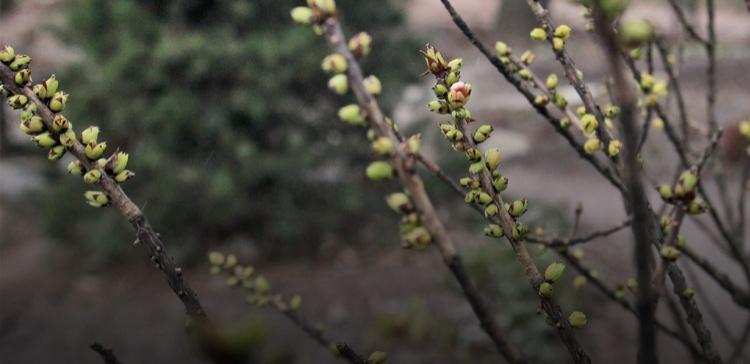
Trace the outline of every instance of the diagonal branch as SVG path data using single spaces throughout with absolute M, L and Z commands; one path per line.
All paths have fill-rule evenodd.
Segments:
M 89 347 L 98 354 L 100 355 L 105 364 L 122 364 L 117 357 L 113 353 L 112 349 L 106 348 L 101 344 L 97 342 L 92 343 Z

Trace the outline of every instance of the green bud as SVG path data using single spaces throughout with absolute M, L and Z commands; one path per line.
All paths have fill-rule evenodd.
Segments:
M 618 34 L 621 42 L 628 47 L 632 47 L 640 45 L 651 39 L 654 35 L 654 29 L 651 23 L 645 20 L 632 20 L 624 23 L 621 30 Z
M 498 56 L 499 57 L 500 57 L 506 56 L 512 52 L 511 48 L 505 43 L 501 41 L 497 41 L 495 44 L 495 49 Z
M 620 289 L 616 289 L 614 293 L 614 298 L 619 301 L 624 301 L 625 299 L 625 294 L 624 290 Z
M 485 166 L 485 165 L 480 159 L 480 161 L 473 163 L 470 164 L 469 169 L 469 173 L 474 174 L 474 175 L 479 174 L 484 170 Z
M 31 81 L 31 75 L 29 70 L 27 69 L 22 69 L 15 74 L 15 83 L 20 86 L 24 86 L 26 84 Z
M 654 87 L 655 81 L 654 77 L 652 75 L 645 73 L 641 74 L 640 86 L 642 90 L 647 92 L 651 90 Z
M 514 225 L 512 232 L 512 235 L 513 239 L 517 240 L 521 240 L 525 238 L 525 237 L 528 232 L 528 227 L 525 223 L 521 222 L 519 222 Z
M 689 193 L 694 191 L 698 183 L 698 176 L 695 170 L 688 170 L 683 172 L 679 178 L 678 182 L 686 193 Z
M 562 94 L 555 92 L 554 95 L 554 102 L 557 107 L 561 109 L 565 109 L 568 105 L 568 101 L 567 100 Z M 567 117 L 562 119 L 567 119 L 566 121 L 568 124 L 569 127 L 570 121 Z M 562 127 L 566 127 L 568 126 L 564 126 Z
M 571 33 L 571 29 L 568 25 L 562 24 L 555 29 L 554 34 L 555 37 L 565 40 L 569 37 Z
M 534 99 L 534 105 L 541 106 L 546 106 L 549 102 L 549 97 L 546 95 L 537 95 Z
M 388 162 L 382 161 L 374 161 L 367 167 L 366 172 L 367 177 L 374 181 L 378 181 L 387 180 L 392 178 L 394 174 L 394 170 L 392 166 Z
M 571 124 L 572 126 L 572 122 L 569 118 L 565 117 L 563 118 L 561 118 L 559 122 L 561 127 L 566 128 L 570 127 Z M 567 101 L 566 102 L 567 104 Z
M 357 126 L 361 126 L 365 124 L 365 114 L 357 104 L 350 104 L 339 109 L 338 115 L 341 120 L 349 124 Z
M 681 252 L 676 248 L 672 246 L 663 246 L 660 251 L 660 255 L 665 259 L 669 261 L 674 261 L 678 259 L 681 254 Z
M 501 155 L 499 148 L 490 148 L 485 153 L 485 160 L 486 164 L 490 171 L 497 169 L 500 163 Z
M 557 85 L 558 87 L 559 80 L 557 75 L 553 73 L 552 73 L 550 74 L 549 74 L 546 80 L 546 87 L 551 90 L 556 89 Z
M 119 173 L 115 175 L 115 181 L 119 183 L 123 183 L 135 176 L 135 175 L 136 174 L 129 170 L 124 170 Z
M 326 56 L 322 62 L 322 69 L 326 72 L 330 74 L 339 74 L 345 72 L 348 68 L 348 64 L 346 58 L 340 54 L 336 53 Z
M 484 192 L 479 192 L 477 196 L 477 202 L 481 205 L 487 205 L 492 202 L 492 197 L 488 194 Z
M 694 294 L 694 290 L 691 288 L 687 288 L 682 292 L 682 296 L 685 298 L 689 300 L 693 298 Z
M 608 148 L 608 156 L 613 157 L 618 156 L 622 148 L 622 144 L 623 143 L 618 140 L 613 140 L 609 143 Z
M 521 60 L 524 64 L 529 65 L 531 65 L 534 61 L 536 59 L 536 55 L 532 52 L 527 50 L 521 56 Z
M 554 288 L 553 290 L 553 285 L 547 282 L 543 282 L 539 287 L 538 293 L 541 297 L 549 299 L 553 296 Z
M 519 77 L 524 80 L 531 80 L 533 79 L 533 75 L 531 74 L 530 70 L 524 68 L 524 69 L 519 70 L 518 73 Z
M 573 311 L 569 316 L 568 320 L 571 326 L 571 327 L 579 329 L 584 328 L 587 324 L 587 319 L 586 315 L 582 312 L 578 311 Z
M 528 202 L 526 198 L 525 198 L 521 200 L 516 200 L 509 206 L 508 211 L 511 216 L 515 217 L 519 217 L 523 215 L 526 211 L 528 207 Z
M 62 158 L 66 152 L 65 146 L 61 145 L 57 145 L 49 149 L 48 156 L 47 155 L 48 160 L 52 161 L 56 161 Z
M 538 27 L 533 29 L 530 33 L 530 36 L 532 40 L 539 41 L 543 41 L 547 39 L 547 34 L 544 29 Z
M 380 351 L 376 351 L 376 352 L 371 353 L 367 360 L 365 364 L 382 364 L 386 362 L 388 358 L 388 354 L 385 352 Z
M 480 150 L 476 148 L 471 148 L 467 150 L 466 149 L 465 154 L 466 158 L 471 162 L 477 162 L 481 160 L 482 159 L 482 155 Z
M 501 238 L 504 234 L 503 230 L 502 229 L 499 225 L 495 224 L 490 224 L 484 228 L 484 234 L 489 237 L 497 238 Z
M 447 104 L 446 106 L 443 102 L 436 100 L 434 100 L 428 103 L 428 107 L 431 112 L 440 113 L 441 113 L 441 111 L 447 110 Z
M 635 293 L 638 289 L 638 281 L 634 278 L 629 278 L 626 283 L 627 286 L 630 291 Z
M 361 32 L 351 37 L 348 43 L 348 48 L 356 58 L 360 58 L 368 55 L 371 50 L 372 38 L 367 32 Z
M 593 154 L 600 150 L 602 148 L 602 144 L 600 140 L 596 137 L 591 137 L 585 142 L 584 147 L 585 152 L 589 154 Z
M 270 290 L 271 286 L 269 282 L 262 276 L 257 276 L 254 281 L 254 286 L 256 291 L 263 294 L 266 293 Z
M 61 91 L 57 91 L 52 98 L 49 105 L 51 111 L 56 112 L 60 112 L 65 109 L 68 98 L 69 95 Z
M 583 128 L 586 133 L 590 134 L 594 132 L 597 128 L 598 126 L 598 122 L 595 116 L 590 114 L 586 114 L 581 117 L 581 123 Z
M 502 192 L 507 188 L 508 184 L 509 181 L 507 177 L 504 176 L 500 176 L 493 179 L 493 185 L 494 189 L 498 192 Z
M 377 96 L 381 94 L 382 90 L 382 85 L 380 80 L 374 75 L 371 75 L 363 80 L 364 85 L 366 89 L 370 95 Z
M 640 59 L 642 55 L 642 51 L 641 48 L 634 48 L 629 51 L 629 55 L 631 59 L 635 60 L 639 60 Z
M 393 193 L 387 196 L 386 201 L 388 206 L 393 210 L 398 213 L 403 213 L 405 214 L 411 212 L 413 209 L 410 198 L 405 193 L 399 192 L 397 193 Z
M 663 200 L 668 201 L 672 199 L 673 198 L 673 194 L 672 187 L 666 184 L 664 184 L 660 186 L 658 190 L 660 195 Z
M 223 265 L 225 261 L 225 257 L 222 253 L 215 251 L 211 251 L 208 255 L 208 259 L 211 265 L 218 266 L 219 266 Z
M 43 86 L 45 96 L 42 98 L 52 98 L 57 91 L 58 91 L 59 81 L 57 80 L 55 75 L 51 75 L 49 79 L 45 80 L 41 85 Z
M 11 108 L 15 109 L 19 109 L 23 107 L 28 103 L 28 98 L 24 95 L 22 95 L 18 94 L 20 95 L 15 95 L 8 98 L 8 103 Z
M 24 133 L 30 135 L 34 135 L 39 133 L 43 131 L 45 126 L 40 116 L 34 116 L 22 122 L 19 127 Z
M 9 67 L 10 67 L 12 71 L 16 72 L 22 69 L 27 69 L 31 63 L 31 57 L 27 55 L 22 55 L 18 54 L 10 64 Z
M 84 174 L 83 178 L 85 183 L 90 184 L 95 184 L 99 182 L 101 178 L 102 175 L 100 170 L 98 169 L 92 169 Z
M 7 63 L 5 64 L 12 62 L 16 56 L 15 52 L 13 48 L 7 45 L 2 49 L 0 49 L 0 62 Z
M 404 148 L 404 152 L 409 155 L 414 155 L 419 154 L 421 150 L 422 142 L 421 134 L 416 134 L 409 137 L 406 141 Z
M 91 160 L 95 160 L 101 157 L 105 150 L 106 150 L 107 144 L 106 142 L 100 143 L 91 142 L 85 146 L 85 153 L 87 157 Z
M 315 20 L 315 16 L 313 10 L 308 7 L 300 6 L 292 9 L 290 13 L 293 20 L 297 23 L 303 25 L 309 25 Z
M 93 207 L 98 208 L 106 206 L 109 202 L 109 198 L 105 193 L 98 191 L 87 191 L 84 195 L 86 199 L 88 204 Z
M 50 149 L 58 143 L 51 133 L 47 132 L 43 132 L 33 137 L 33 141 L 39 146 L 45 149 Z
M 387 137 L 380 137 L 373 142 L 372 141 L 371 148 L 374 153 L 380 156 L 385 156 L 385 157 L 393 155 L 395 153 L 395 149 L 393 141 Z
M 676 246 L 681 249 L 685 247 L 687 242 L 685 237 L 681 234 L 677 236 Z
M 553 38 L 553 49 L 558 52 L 563 50 L 563 49 L 565 45 L 565 40 L 561 38 L 557 37 Z
M 99 128 L 95 126 L 91 126 L 82 131 L 81 136 L 81 142 L 86 145 L 90 144 L 91 142 L 96 143 L 97 141 L 100 130 Z
M 492 217 L 498 214 L 498 209 L 497 205 L 493 204 L 491 204 L 487 206 L 484 211 L 485 217 Z
M 546 269 L 544 275 L 545 280 L 553 283 L 557 281 L 562 275 L 565 269 L 565 265 L 558 262 L 554 262 L 549 265 Z
M 465 198 L 465 202 L 468 204 L 470 204 L 476 201 L 478 197 L 479 193 L 479 190 L 475 189 L 472 190 L 466 193 Z
M 330 78 L 328 82 L 328 88 L 335 93 L 339 95 L 343 95 L 347 93 L 349 88 L 348 79 L 347 74 L 337 74 Z
M 68 173 L 72 175 L 81 176 L 83 175 L 84 168 L 80 161 L 76 160 L 75 160 L 73 161 L 72 161 L 68 164 L 67 169 Z
M 621 111 L 620 107 L 616 105 L 608 105 L 606 109 L 606 116 L 610 118 L 613 118 L 618 117 Z
M 577 276 L 574 280 L 573 284 L 575 289 L 579 289 L 583 287 L 587 282 L 587 278 L 584 276 Z
M 126 169 L 129 159 L 129 154 L 122 152 L 117 152 L 110 157 L 106 162 L 106 166 L 105 169 L 116 175 L 122 172 Z
M 427 230 L 423 227 L 419 226 L 412 229 L 406 233 L 402 237 L 406 248 L 411 248 L 419 250 L 426 248 L 430 244 L 432 240 L 431 236 Z
M 477 129 L 477 132 L 484 134 L 488 134 L 492 133 L 494 129 L 492 125 L 486 124 L 482 125 Z
M 295 294 L 291 299 L 289 303 L 289 308 L 294 311 L 296 311 L 300 309 L 302 303 L 302 299 L 300 295 Z
M 700 198 L 696 198 L 692 200 L 691 200 L 689 204 L 688 203 L 688 208 L 687 210 L 688 214 L 695 215 L 700 214 L 706 211 L 708 207 L 707 206 L 704 200 Z
M 440 83 L 433 87 L 434 94 L 435 92 L 436 97 L 444 97 L 449 91 L 446 85 Z
M 64 130 L 67 130 L 71 125 L 71 124 L 66 117 L 60 114 L 56 114 L 53 120 L 52 126 L 52 130 L 56 133 L 59 133 Z
M 46 90 L 42 84 L 38 84 L 33 86 L 32 91 L 38 96 L 40 100 L 44 100 L 46 97 Z

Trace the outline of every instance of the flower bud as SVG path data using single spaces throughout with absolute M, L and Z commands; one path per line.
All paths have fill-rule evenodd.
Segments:
M 506 56 L 511 53 L 511 48 L 505 43 L 501 41 L 497 41 L 495 44 L 496 55 L 497 53 L 498 57 L 501 57 Z
M 562 24 L 555 29 L 554 34 L 555 37 L 560 38 L 564 40 L 567 40 L 571 33 L 571 29 L 568 25 Z
M 536 56 L 533 52 L 526 50 L 521 56 L 521 61 L 528 66 L 532 64 L 536 58 Z
M 661 197 L 664 201 L 669 201 L 674 197 L 673 193 L 672 188 L 670 185 L 666 184 L 662 184 L 659 188 L 659 193 Z
M 694 191 L 697 185 L 698 181 L 698 176 L 695 170 L 691 169 L 683 172 L 679 178 L 678 183 L 682 188 L 685 193 L 690 193 Z
M 303 25 L 309 25 L 315 20 L 315 16 L 313 11 L 310 7 L 300 6 L 292 9 L 290 14 L 293 20 L 297 23 Z
M 386 137 L 380 137 L 371 143 L 371 148 L 373 152 L 380 156 L 390 156 L 394 154 L 395 150 L 394 143 L 390 138 Z
M 508 178 L 504 176 L 500 176 L 493 179 L 493 186 L 496 192 L 502 192 L 507 188 L 508 184 Z
M 308 0 L 307 2 L 309 7 L 312 9 L 317 18 L 321 18 L 321 19 L 326 17 L 335 15 L 336 11 L 336 5 L 334 0 Z
M 22 122 L 19 127 L 21 130 L 23 132 L 30 135 L 34 135 L 41 132 L 46 128 L 40 116 L 34 116 Z
M 689 300 L 693 298 L 694 294 L 694 289 L 692 288 L 687 288 L 682 292 L 682 296 L 687 299 Z
M 447 76 L 445 77 L 445 81 L 446 85 L 451 86 L 460 80 L 460 76 L 458 72 L 449 72 Z
M 387 180 L 392 178 L 394 173 L 393 167 L 387 162 L 383 161 L 374 161 L 367 167 L 366 172 L 367 177 L 375 181 Z
M 27 69 L 31 63 L 31 57 L 27 55 L 16 55 L 16 56 L 9 66 L 10 67 L 12 71 L 16 72 L 22 69 Z
M 135 175 L 136 174 L 129 170 L 124 170 L 114 176 L 117 183 L 123 183 L 135 176 Z
M 40 100 L 44 100 L 46 97 L 46 91 L 43 85 L 42 84 L 38 84 L 33 86 L 32 91 L 38 96 Z
M 490 224 L 484 228 L 484 235 L 491 237 L 498 238 L 503 237 L 504 233 L 502 229 L 499 225 L 495 224 Z
M 490 148 L 485 153 L 485 161 L 489 170 L 492 171 L 498 168 L 500 162 L 501 154 L 499 148 Z
M 217 266 L 221 266 L 224 264 L 225 258 L 224 254 L 221 253 L 216 251 L 211 251 L 208 255 L 208 259 L 211 265 Z
M 642 55 L 642 51 L 641 48 L 634 48 L 628 52 L 631 59 L 635 60 L 639 60 L 640 59 Z
M 49 79 L 45 80 L 41 85 L 42 85 L 45 91 L 44 90 L 45 97 L 42 99 L 47 98 L 52 98 L 57 91 L 58 91 L 59 81 L 57 80 L 55 75 L 51 75 Z
M 371 353 L 366 362 L 366 364 L 384 364 L 387 360 L 389 355 L 385 352 L 380 351 L 376 351 L 376 352 Z
M 336 53 L 326 56 L 324 59 L 321 66 L 324 71 L 330 74 L 337 74 L 344 73 L 348 68 L 348 64 L 346 59 L 343 55 Z
M 481 205 L 487 205 L 492 202 L 492 197 L 487 193 L 483 192 L 479 192 L 477 196 L 477 202 Z
M 66 117 L 60 114 L 58 114 L 54 117 L 52 125 L 52 129 L 55 133 L 59 133 L 64 130 L 66 130 L 70 127 L 70 123 Z
M 483 134 L 488 135 L 492 133 L 494 129 L 494 128 L 492 125 L 488 124 L 482 124 L 477 130 L 477 132 Z
M 489 218 L 490 217 L 497 215 L 498 211 L 498 209 L 497 205 L 494 204 L 490 204 L 485 208 L 484 213 L 485 217 Z
M 447 95 L 448 91 L 449 91 L 446 85 L 439 83 L 433 87 L 433 90 L 436 96 L 440 98 L 446 95 Z
M 254 286 L 256 291 L 263 294 L 269 292 L 271 288 L 270 284 L 265 277 L 261 276 L 257 276 L 254 281 Z
M 448 66 L 452 72 L 456 72 L 460 71 L 462 67 L 464 62 L 462 58 L 458 58 L 451 60 L 448 64 Z
M 564 40 L 561 38 L 556 37 L 554 38 L 553 39 L 553 49 L 558 52 L 563 50 L 565 45 L 565 40 Z
M 546 269 L 544 275 L 545 280 L 553 283 L 557 281 L 562 275 L 565 269 L 565 265 L 558 262 L 554 262 L 549 265 Z
M 28 103 L 25 107 L 23 111 L 21 113 L 21 121 L 25 121 L 36 115 L 37 107 L 35 103 Z
M 613 118 L 618 117 L 621 111 L 620 107 L 616 105 L 608 105 L 606 109 L 605 113 L 608 118 Z
M 424 55 L 427 66 L 429 72 L 435 75 L 438 75 L 450 69 L 446 62 L 443 56 L 437 49 L 430 45 L 428 45 L 426 51 L 421 52 Z
M 748 138 L 750 138 L 750 120 L 746 120 L 740 122 L 738 127 L 740 134 Z
M 85 153 L 87 157 L 91 160 L 95 160 L 101 157 L 105 150 L 106 150 L 107 144 L 106 142 L 100 143 L 91 142 L 85 146 Z
M 640 86 L 642 90 L 647 92 L 651 90 L 654 87 L 655 81 L 654 77 L 652 75 L 645 73 L 641 74 Z
M 516 200 L 511 204 L 510 204 L 508 208 L 508 212 L 511 216 L 515 217 L 519 217 L 523 215 L 527 210 L 528 206 L 528 200 L 525 198 L 521 200 Z
M 343 95 L 347 93 L 349 88 L 348 79 L 347 74 L 337 74 L 330 78 L 328 82 L 328 88 L 335 93 L 339 95 Z
M 529 70 L 524 68 L 518 71 L 518 74 L 521 79 L 529 81 L 533 79 L 533 76 Z
M 16 73 L 14 79 L 15 77 L 15 83 L 20 86 L 24 86 L 26 84 L 31 81 L 31 75 L 29 70 L 27 69 L 22 69 Z
M 513 239 L 517 240 L 521 240 L 525 238 L 525 237 L 528 232 L 528 227 L 525 223 L 521 222 L 519 222 L 514 225 L 512 232 L 512 235 Z
M 20 95 L 15 95 L 8 98 L 8 103 L 11 108 L 15 109 L 19 109 L 23 107 L 28 103 L 28 98 L 24 95 L 22 95 L 18 94 Z
M 530 33 L 530 36 L 532 40 L 539 41 L 543 41 L 547 39 L 547 34 L 544 29 L 538 27 L 533 29 Z
M 622 148 L 622 144 L 623 143 L 618 140 L 613 140 L 609 143 L 608 148 L 608 155 L 611 157 L 616 157 L 620 152 Z
M 49 149 L 56 145 L 57 141 L 50 132 L 44 132 L 42 133 L 37 135 L 33 137 L 33 141 L 39 146 L 45 149 Z
M 582 312 L 578 311 L 573 311 L 569 316 L 568 320 L 571 327 L 579 329 L 584 328 L 587 324 L 587 319 L 586 315 Z
M 465 202 L 468 204 L 470 204 L 476 201 L 478 197 L 479 193 L 479 190 L 477 189 L 473 189 L 465 194 Z
M 619 39 L 625 46 L 632 47 L 638 46 L 651 39 L 654 34 L 654 29 L 650 22 L 643 20 L 632 20 L 624 23 L 620 32 L 618 33 Z
M 99 182 L 101 178 L 102 175 L 100 170 L 98 169 L 92 169 L 84 174 L 83 178 L 85 183 L 90 184 L 95 184 Z
M 587 134 L 591 134 L 592 133 L 596 130 L 598 126 L 598 122 L 595 116 L 591 114 L 584 114 L 581 118 L 581 123 L 584 130 Z
M 406 248 L 410 248 L 414 249 L 421 250 L 427 247 L 432 242 L 432 238 L 428 230 L 423 227 L 419 226 L 414 228 L 407 232 L 402 236 Z
M 484 170 L 485 166 L 485 165 L 481 160 L 470 164 L 469 169 L 469 173 L 473 175 L 475 175 L 479 174 Z
M 405 214 L 411 212 L 413 209 L 410 198 L 405 193 L 399 192 L 397 193 L 393 193 L 387 196 L 386 200 L 387 204 L 390 208 L 396 212 Z
M 98 208 L 105 206 L 109 203 L 109 198 L 105 193 L 98 191 L 87 191 L 84 195 L 86 199 L 88 204 L 93 207 Z
M 348 43 L 348 47 L 351 52 L 355 58 L 360 58 L 368 55 L 371 50 L 372 38 L 367 32 L 361 32 L 351 37 Z
M 593 154 L 600 150 L 602 148 L 602 144 L 600 140 L 596 137 L 591 137 L 585 142 L 584 147 L 585 152 L 589 154 Z
M 364 85 L 367 91 L 370 95 L 377 96 L 381 95 L 382 89 L 382 83 L 375 75 L 371 75 L 363 80 Z
M 49 149 L 48 156 L 47 155 L 48 160 L 52 161 L 56 161 L 62 158 L 66 152 L 65 146 L 61 145 L 57 145 Z
M 0 62 L 7 63 L 5 64 L 12 62 L 16 56 L 15 52 L 13 48 L 7 45 L 2 49 L 0 49 Z
M 126 169 L 129 159 L 129 154 L 122 152 L 117 152 L 110 157 L 105 163 L 105 170 L 106 170 L 116 175 L 122 172 Z
M 52 98 L 49 105 L 51 111 L 56 112 L 60 112 L 65 108 L 69 95 L 61 91 L 57 91 Z
M 84 168 L 80 161 L 76 160 L 75 160 L 73 161 L 72 161 L 68 164 L 67 169 L 68 173 L 72 175 L 80 176 L 83 174 Z
M 664 122 L 660 117 L 659 119 L 658 117 L 651 120 L 651 126 L 655 129 L 660 130 L 664 128 Z
M 552 74 L 549 74 L 546 80 L 546 87 L 551 90 L 555 89 L 558 85 L 559 81 L 558 76 L 554 73 L 550 73 Z
M 365 123 L 365 114 L 357 104 L 350 104 L 339 109 L 338 115 L 341 120 L 349 124 L 357 126 L 363 126 Z
M 91 143 L 96 143 L 97 141 L 100 130 L 97 126 L 91 126 L 82 131 L 81 136 L 81 143 L 87 145 Z
M 541 106 L 546 106 L 549 102 L 549 97 L 546 95 L 537 95 L 534 100 L 534 105 Z
M 564 128 L 569 128 L 572 123 L 572 122 L 569 118 L 565 117 L 561 119 L 560 120 L 560 126 Z
M 678 259 L 681 254 L 681 252 L 676 248 L 672 246 L 663 246 L 660 251 L 660 255 L 666 260 L 670 261 L 674 261 Z
M 688 214 L 695 215 L 700 214 L 706 211 L 708 207 L 704 200 L 700 198 L 696 198 L 692 200 L 691 200 L 688 206 L 687 210 Z
M 549 299 L 553 296 L 553 285 L 547 282 L 543 282 L 539 287 L 538 293 L 541 297 Z
M 302 299 L 300 295 L 295 294 L 290 300 L 289 303 L 289 307 L 292 311 L 296 311 L 300 309 L 302 303 Z

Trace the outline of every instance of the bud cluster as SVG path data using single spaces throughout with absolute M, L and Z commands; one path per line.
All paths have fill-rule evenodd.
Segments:
M 658 187 L 658 191 L 661 197 L 665 202 L 683 207 L 688 214 L 700 214 L 706 211 L 707 207 L 706 202 L 697 195 L 697 191 L 699 180 L 698 171 L 694 168 L 682 172 L 677 181 L 674 185 L 664 184 Z
M 386 203 L 390 208 L 402 216 L 400 231 L 401 236 L 402 246 L 407 249 L 411 249 L 422 250 L 429 246 L 432 241 L 432 237 L 427 229 L 423 227 L 418 213 L 414 207 L 410 197 L 406 193 L 400 192 L 390 194 L 386 198 Z
M 54 75 L 39 84 L 33 85 L 30 72 L 31 57 L 24 55 L 17 55 L 12 47 L 6 45 L 0 52 L 0 61 L 15 72 L 15 81 L 18 87 L 32 92 L 36 97 L 31 99 L 22 93 L 8 97 L 8 103 L 12 108 L 21 110 L 20 130 L 26 134 L 40 147 L 48 151 L 48 160 L 55 161 L 61 159 L 68 151 L 78 147 L 79 139 L 73 128 L 73 124 L 61 113 L 66 107 L 69 95 L 59 88 L 59 82 Z M 69 163 L 67 169 L 70 174 L 80 176 L 86 184 L 98 184 L 105 173 L 120 184 L 135 175 L 126 169 L 129 155 L 118 151 L 107 158 L 103 158 L 108 143 L 98 141 L 99 127 L 89 127 L 81 133 L 80 140 L 86 160 L 75 160 Z M 105 193 L 97 191 L 89 191 L 83 194 L 88 204 L 93 207 L 102 207 L 109 204 L 109 198 Z M 40 107 L 49 109 L 53 116 L 53 120 L 47 124 L 38 111 Z
M 212 275 L 216 275 L 223 274 L 226 278 L 225 283 L 227 287 L 242 289 L 246 294 L 246 302 L 257 306 L 265 306 L 272 300 L 282 301 L 281 295 L 271 293 L 271 286 L 267 279 L 263 276 L 255 273 L 255 269 L 252 265 L 246 264 L 240 264 L 237 258 L 234 254 L 225 254 L 215 251 L 208 253 L 208 260 L 211 266 L 210 271 Z M 301 297 L 294 295 L 288 303 L 288 307 L 293 310 L 299 309 L 302 302 Z

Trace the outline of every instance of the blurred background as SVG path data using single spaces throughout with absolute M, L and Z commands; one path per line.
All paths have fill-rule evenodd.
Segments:
M 496 363 L 497 356 L 434 250 L 417 253 L 399 248 L 397 219 L 383 203 L 383 196 L 394 187 L 368 182 L 363 171 L 371 157 L 363 135 L 337 121 L 336 111 L 344 102 L 328 91 L 319 61 L 327 54 L 324 41 L 289 20 L 289 10 L 302 0 L 0 0 L 0 41 L 34 57 L 33 76 L 39 81 L 54 72 L 71 98 L 65 113 L 78 128 L 99 124 L 103 139 L 130 152 L 130 168 L 138 175 L 124 187 L 162 235 L 170 251 L 186 266 L 186 275 L 213 317 L 236 335 L 256 363 L 329 363 L 335 360 L 274 311 L 245 305 L 243 296 L 209 274 L 204 254 L 213 249 L 234 253 L 266 275 L 277 291 L 304 296 L 303 314 L 325 325 L 330 335 L 364 351 L 388 350 L 394 363 Z M 82 196 L 86 186 L 65 174 L 65 163 L 49 163 L 17 128 L 18 115 L 3 105 L 0 115 L 0 363 L 66 362 L 97 363 L 101 360 L 86 346 L 96 340 L 113 347 L 124 363 L 168 362 L 197 363 L 184 334 L 183 309 L 140 249 L 132 248 L 133 232 L 117 211 L 88 209 Z M 619 195 L 565 143 L 460 35 L 437 0 L 377 1 L 337 0 L 347 34 L 365 30 L 374 37 L 374 51 L 362 63 L 367 72 L 377 75 L 384 84 L 383 104 L 404 131 L 423 133 L 426 152 L 456 178 L 464 172 L 464 157 L 452 152 L 434 127 L 440 120 L 424 106 L 431 96 L 430 79 L 419 77 L 425 65 L 418 52 L 429 41 L 449 56 L 466 59 L 462 78 L 473 84 L 472 113 L 499 131 L 491 141 L 503 150 L 504 172 L 510 179 L 509 197 L 529 197 L 531 226 L 543 228 L 548 236 L 568 236 L 575 206 L 583 206 L 582 233 L 618 223 L 625 217 Z M 568 360 L 559 342 L 537 314 L 535 292 L 531 292 L 507 245 L 481 236 L 482 219 L 431 176 L 425 175 L 429 190 L 480 287 L 487 293 L 504 328 L 541 364 Z M 719 121 L 728 129 L 749 116 L 750 16 L 741 1 L 718 1 L 719 73 Z M 590 287 L 573 289 L 574 271 L 568 270 L 559 296 L 565 311 L 584 310 L 591 324 L 579 334 L 596 362 L 634 362 L 634 318 Z M 539 76 L 561 71 L 550 50 L 527 39 L 535 22 L 524 1 L 460 0 L 455 5 L 488 45 L 502 39 L 516 50 L 531 48 L 539 55 L 533 67 Z M 728 353 L 749 320 L 711 280 L 688 268 L 690 282 L 706 294 L 698 296 L 720 349 Z M 579 7 L 569 1 L 549 0 L 554 19 L 575 29 L 568 46 L 597 96 L 603 95 L 604 64 L 592 35 L 586 34 Z M 613 287 L 633 275 L 628 230 L 584 246 L 585 262 Z M 705 61 L 701 48 L 688 45 L 680 51 L 682 84 L 694 119 L 703 121 Z M 634 0 L 626 16 L 651 19 L 660 33 L 679 38 L 679 27 L 666 1 Z M 652 178 L 670 178 L 676 159 L 661 130 L 654 129 L 646 146 Z M 683 229 L 689 243 L 732 276 L 739 273 L 690 221 Z M 720 149 L 730 183 L 739 184 L 739 162 L 745 147 L 730 132 Z M 689 355 L 667 338 L 659 337 L 666 362 L 682 361 Z M 706 12 L 701 1 L 682 0 L 695 22 L 703 27 Z M 556 259 L 552 251 L 535 253 L 541 267 Z M 574 91 L 566 85 L 561 91 L 573 102 Z

